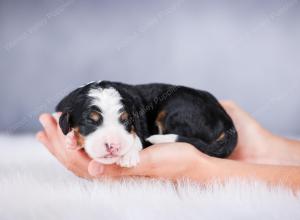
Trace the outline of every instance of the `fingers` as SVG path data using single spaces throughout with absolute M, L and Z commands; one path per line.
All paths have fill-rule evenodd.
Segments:
M 235 103 L 232 101 L 221 101 L 221 103 L 224 108 L 228 114 L 232 119 L 234 122 L 235 126 L 240 126 L 241 122 L 242 120 L 243 122 L 245 118 L 250 118 L 250 116 Z
M 64 136 L 65 136 L 63 133 L 59 124 L 60 115 L 61 117 L 62 113 L 60 112 L 56 112 L 52 114 L 52 116 L 55 120 L 58 134 L 63 137 Z
M 66 148 L 66 138 L 62 133 L 60 128 L 55 118 L 57 115 L 53 116 L 49 114 L 42 114 L 40 117 L 40 121 L 44 128 L 44 131 L 38 132 L 36 137 L 42 144 L 46 146 L 46 147 L 65 167 L 78 176 L 90 179 L 92 178 L 88 172 L 88 165 L 91 159 L 87 155 L 84 151 L 76 149 L 77 150 L 71 150 Z M 74 145 L 74 137 L 69 140 L 71 145 Z
M 257 123 L 254 119 L 249 113 L 244 110 L 234 102 L 232 101 L 221 101 L 221 103 L 225 109 L 228 114 L 230 115 L 237 126 L 241 124 L 251 123 L 252 125 L 253 123 L 257 124 Z
M 41 123 L 44 128 L 44 131 L 46 134 L 50 143 L 53 147 L 54 149 L 52 150 L 55 150 L 55 148 L 59 148 L 65 146 L 66 144 L 66 139 L 59 126 L 57 122 L 55 117 L 60 117 L 60 114 L 58 113 L 54 114 L 56 115 L 54 116 L 50 114 L 46 113 L 44 114 L 42 114 L 39 119 Z
M 66 137 L 66 148 L 72 150 L 77 150 L 83 147 L 78 146 L 77 141 L 74 130 L 73 130 L 67 134 Z
M 59 124 L 59 120 L 62 113 L 60 112 L 56 112 L 52 114 L 53 117 L 56 121 L 58 125 Z
M 220 101 L 220 103 L 227 112 L 230 113 L 235 110 L 238 109 L 240 109 L 238 105 L 234 102 L 230 100 L 222 100 L 224 101 Z
M 39 119 L 44 128 L 46 133 L 49 138 L 50 138 L 55 135 L 56 135 L 57 131 L 57 124 L 56 120 L 52 117 L 53 116 L 47 113 L 43 114 L 42 114 Z
M 233 101 L 231 100 L 230 100 L 222 100 L 220 101 L 221 105 L 228 106 L 233 106 L 237 104 Z
M 104 165 L 99 163 L 94 160 L 93 160 L 89 163 L 88 167 L 88 171 L 91 176 L 97 177 L 101 177 L 103 175 L 104 171 Z
M 43 131 L 39 131 L 36 135 L 36 139 L 42 143 L 42 144 L 46 145 L 50 144 L 49 143 L 46 133 Z
M 227 112 L 231 117 L 235 117 L 237 116 L 247 118 L 245 117 L 250 118 L 251 118 L 250 114 L 248 113 L 239 106 L 239 105 L 232 101 L 228 100 L 224 101 L 222 101 L 220 102 Z
M 72 172 L 76 175 L 87 179 L 93 179 L 94 177 L 89 174 L 88 169 L 89 164 L 91 160 L 85 152 L 84 150 L 72 151 L 67 150 L 69 154 L 67 156 L 66 160 L 64 160 L 63 164 Z
M 40 142 L 45 146 L 46 146 L 49 151 L 53 154 L 54 154 L 54 150 L 53 147 L 50 142 L 45 132 L 43 131 L 41 131 L 36 134 L 36 139 Z
M 38 140 L 43 143 L 52 154 L 60 160 L 61 160 L 61 157 L 66 153 L 62 150 L 65 145 L 65 140 L 64 136 L 60 135 L 57 125 L 56 119 L 50 114 L 46 113 L 43 113 L 39 118 L 39 120 L 42 125 L 44 129 L 44 131 L 43 132 L 39 132 L 37 135 Z

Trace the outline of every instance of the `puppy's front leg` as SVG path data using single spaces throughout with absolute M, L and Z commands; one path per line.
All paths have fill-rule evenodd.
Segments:
M 128 168 L 136 166 L 139 163 L 140 159 L 139 152 L 143 149 L 142 144 L 140 140 L 140 138 L 136 137 L 134 143 L 134 144 L 128 152 L 120 158 L 120 159 L 117 163 L 118 165 L 122 167 L 126 167 Z

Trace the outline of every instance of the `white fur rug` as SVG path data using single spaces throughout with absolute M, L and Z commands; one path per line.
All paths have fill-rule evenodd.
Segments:
M 75 177 L 65 169 L 32 137 L 11 137 L 1 136 L 0 141 L 0 220 L 11 219 L 15 220 L 20 219 L 52 219 L 107 219 L 111 220 L 118 219 L 173 219 L 266 219 L 300 219 L 300 198 L 295 197 L 291 192 L 282 188 L 267 188 L 264 184 L 257 182 L 248 183 L 239 181 L 233 181 L 223 185 L 215 184 L 205 188 L 187 182 L 183 182 L 176 186 L 168 182 L 140 179 L 126 179 L 116 182 L 91 182 Z

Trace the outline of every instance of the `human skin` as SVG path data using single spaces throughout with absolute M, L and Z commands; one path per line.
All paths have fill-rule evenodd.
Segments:
M 225 109 L 227 113 L 231 116 L 238 131 L 238 143 L 236 148 L 229 158 L 235 160 L 246 162 L 263 164 L 290 165 L 300 166 L 300 141 L 292 140 L 272 134 L 272 133 L 264 128 L 247 113 L 232 101 L 222 101 L 221 103 Z
M 300 190 L 300 142 L 286 139 L 275 135 L 263 128 L 248 114 L 231 101 L 223 101 L 222 104 L 225 109 L 233 119 L 239 135 L 237 147 L 229 159 L 222 159 L 210 157 L 202 153 L 192 146 L 186 143 L 178 143 L 160 144 L 154 145 L 145 149 L 140 152 L 141 162 L 135 168 L 122 168 L 116 165 L 103 165 L 96 162 L 89 158 L 83 150 L 74 150 L 66 148 L 66 139 L 56 121 L 50 114 L 44 114 L 40 116 L 40 121 L 44 127 L 44 131 L 40 131 L 37 135 L 37 139 L 44 144 L 51 153 L 68 169 L 78 176 L 89 179 L 95 179 L 105 176 L 115 178 L 127 176 L 142 176 L 174 180 L 182 178 L 187 178 L 205 184 L 214 181 L 225 181 L 231 178 L 256 179 L 263 181 L 270 185 L 283 185 L 290 188 L 294 191 Z

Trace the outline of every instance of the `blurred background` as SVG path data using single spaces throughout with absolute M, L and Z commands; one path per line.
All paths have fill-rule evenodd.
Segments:
M 109 80 L 120 81 L 134 84 L 156 82 L 179 84 L 210 91 L 219 99 L 231 99 L 238 103 L 266 127 L 276 133 L 284 135 L 300 135 L 300 121 L 299 117 L 300 107 L 300 4 L 299 0 L 279 0 L 267 1 L 263 0 L 231 1 L 170 0 L 154 1 L 139 0 L 131 1 L 75 0 L 0 0 L 0 133 L 18 134 L 23 133 L 32 133 L 39 130 L 38 115 L 43 112 L 53 112 L 55 104 L 66 94 L 78 86 L 94 80 Z

